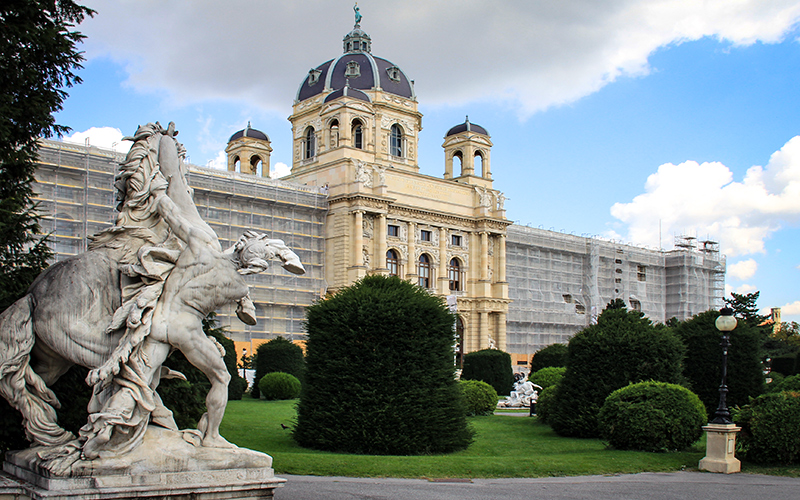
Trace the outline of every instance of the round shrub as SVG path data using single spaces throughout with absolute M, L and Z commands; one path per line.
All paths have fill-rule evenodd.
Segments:
M 261 345 L 257 348 L 254 362 L 255 374 L 255 380 L 258 381 L 265 375 L 272 372 L 283 372 L 291 374 L 298 378 L 301 382 L 304 380 L 305 366 L 305 361 L 302 348 L 290 341 L 280 336 Z M 251 392 L 252 397 L 258 399 L 260 396 L 260 389 L 258 384 L 254 383 Z
M 742 458 L 755 463 L 772 464 L 791 464 L 800 462 L 800 392 L 781 392 L 762 395 L 755 399 L 748 405 L 733 411 L 733 421 L 742 428 L 737 440 L 737 454 Z
M 306 313 L 307 342 L 306 347 L 307 371 L 300 397 L 293 437 L 300 446 L 329 451 L 361 454 L 402 455 L 444 453 L 466 448 L 472 440 L 473 432 L 468 425 L 463 395 L 456 380 L 453 358 L 453 325 L 456 319 L 442 300 L 418 286 L 396 277 L 368 276 L 307 308 Z
M 258 384 L 261 394 L 266 400 L 281 400 L 294 399 L 300 394 L 301 388 L 301 383 L 298 378 L 290 374 L 282 372 L 271 372 L 262 377 Z
M 494 388 L 498 395 L 509 395 L 513 388 L 514 378 L 510 354 L 496 349 L 485 349 L 469 353 L 464 356 L 461 380 L 480 380 L 486 382 Z
M 497 406 L 498 396 L 493 387 L 483 381 L 471 380 L 461 380 L 458 385 L 463 390 L 466 407 L 467 415 L 473 416 L 476 415 L 492 415 Z
M 698 396 L 682 386 L 667 383 L 650 381 L 633 384 L 615 391 L 607 397 L 598 417 L 601 436 L 614 448 L 625 450 L 656 451 L 666 451 L 683 450 L 698 440 L 702 434 L 702 426 L 708 421 L 705 408 Z
M 546 388 L 539 394 L 536 407 L 536 414 L 539 421 L 547 424 L 553 407 L 558 388 L 558 384 Z
M 530 381 L 534 384 L 539 385 L 543 390 L 558 383 L 563 377 L 566 367 L 554 367 L 545 367 L 531 374 L 528 379 Z
M 567 344 L 552 344 L 534 353 L 531 362 L 530 369 L 532 373 L 547 367 L 562 367 L 566 366 L 567 352 Z

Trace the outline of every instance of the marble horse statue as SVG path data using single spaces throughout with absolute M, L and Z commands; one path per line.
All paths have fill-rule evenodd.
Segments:
M 201 330 L 204 316 L 226 304 L 237 303 L 237 316 L 246 323 L 255 325 L 255 310 L 242 275 L 266 271 L 270 258 L 278 258 L 289 273 L 305 273 L 299 258 L 282 242 L 248 230 L 233 247 L 223 250 L 213 229 L 200 218 L 186 180 L 185 153 L 172 123 L 166 128 L 152 123 L 140 127 L 131 139 L 134 143 L 115 179 L 119 212 L 114 226 L 93 236 L 87 252 L 56 263 L 38 277 L 24 296 L 0 315 L 0 392 L 23 416 L 26 435 L 44 462 L 53 461 L 52 472 L 59 473 L 76 461 L 123 454 L 137 447 L 149 424 L 178 431 L 171 413 L 162 403 L 156 390 L 160 379 L 183 376 L 162 366 L 172 349 L 177 349 L 212 382 L 206 401 L 208 410 L 191 437 L 201 447 L 236 448 L 219 435 L 219 426 L 226 407 L 229 376 L 223 360 L 224 349 Z M 91 369 L 86 381 L 94 388 L 88 409 L 89 419 L 77 437 L 59 426 L 55 415 L 60 403 L 49 387 L 75 363 Z

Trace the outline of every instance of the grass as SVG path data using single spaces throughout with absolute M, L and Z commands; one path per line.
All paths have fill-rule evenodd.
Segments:
M 299 447 L 291 438 L 291 429 L 282 429 L 281 424 L 292 427 L 295 419 L 295 401 L 261 401 L 246 397 L 241 401 L 230 401 L 221 428 L 222 434 L 230 441 L 240 446 L 264 452 L 273 456 L 275 473 L 329 476 L 422 478 L 470 478 L 533 477 L 623 474 L 645 472 L 665 472 L 696 469 L 699 461 L 704 455 L 705 445 L 702 439 L 688 451 L 672 453 L 656 453 L 610 450 L 599 440 L 563 438 L 556 435 L 550 428 L 533 418 L 496 415 L 469 418 L 476 432 L 475 442 L 466 450 L 446 455 L 402 456 L 372 456 L 322 452 Z M 746 472 L 800 476 L 799 469 L 748 467 Z

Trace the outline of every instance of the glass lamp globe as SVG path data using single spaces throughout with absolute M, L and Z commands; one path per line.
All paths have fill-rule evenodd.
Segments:
M 715 324 L 717 329 L 723 332 L 729 332 L 733 330 L 737 325 L 737 320 L 733 315 L 733 311 L 729 308 L 725 307 L 720 312 L 720 316 L 716 319 Z

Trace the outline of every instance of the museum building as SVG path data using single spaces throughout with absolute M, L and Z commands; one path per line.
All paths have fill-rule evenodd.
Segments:
M 302 276 L 291 275 L 275 265 L 265 273 L 248 277 L 259 322 L 250 328 L 237 320 L 232 306 L 218 312 L 218 318 L 239 348 L 252 353 L 257 345 L 278 335 L 303 342 L 304 307 L 368 274 L 398 275 L 443 298 L 456 312 L 460 354 L 494 346 L 511 353 L 516 364 L 524 367 L 533 352 L 551 343 L 562 342 L 592 322 L 609 301 L 619 298 L 657 322 L 685 318 L 722 305 L 725 265 L 716 242 L 681 238 L 673 251 L 656 250 L 516 225 L 506 217 L 503 194 L 493 187 L 490 132 L 467 119 L 444 133 L 444 176 L 421 175 L 417 153 L 422 121 L 413 82 L 398 66 L 371 53 L 371 39 L 358 24 L 344 37 L 342 54 L 311 69 L 300 84 L 289 119 L 292 127 L 292 168 L 289 177 L 269 179 L 271 142 L 267 134 L 249 126 L 233 134 L 227 144 L 228 172 L 191 165 L 187 177 L 200 213 L 218 234 L 223 246 L 232 245 L 244 230 L 257 230 L 283 240 L 299 255 L 308 272 Z M 86 250 L 87 237 L 111 225 L 114 219 L 113 177 L 124 155 L 94 147 L 42 140 L 36 188 L 43 225 L 58 260 Z

